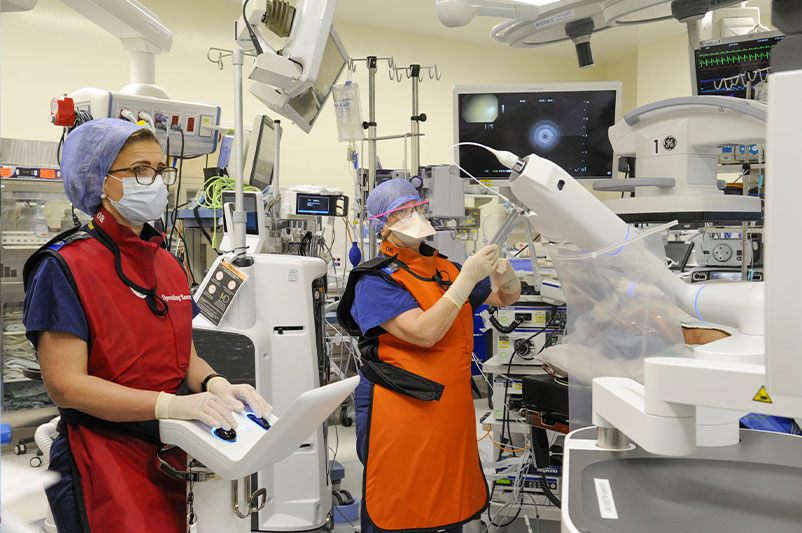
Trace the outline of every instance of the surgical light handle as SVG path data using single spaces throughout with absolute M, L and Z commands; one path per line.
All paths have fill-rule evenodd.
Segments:
M 624 120 L 628 125 L 632 126 L 640 121 L 644 115 L 656 111 L 679 106 L 707 106 L 727 109 L 747 115 L 751 116 L 763 122 L 767 121 L 767 114 L 765 110 L 758 109 L 750 105 L 744 100 L 734 98 L 720 99 L 716 98 L 708 101 L 703 97 L 677 97 L 651 103 L 640 107 L 626 114 Z

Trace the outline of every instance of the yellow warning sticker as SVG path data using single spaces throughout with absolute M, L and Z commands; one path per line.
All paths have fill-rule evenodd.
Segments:
M 753 401 L 761 402 L 766 403 L 772 403 L 772 401 L 765 387 L 766 386 L 761 386 L 761 387 L 753 399 Z

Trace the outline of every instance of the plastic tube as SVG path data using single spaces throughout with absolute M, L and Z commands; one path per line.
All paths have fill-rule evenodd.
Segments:
M 45 461 L 49 461 L 50 449 L 54 440 L 58 436 L 57 425 L 61 417 L 57 417 L 48 422 L 41 425 L 36 429 L 34 436 L 34 440 L 40 450 L 42 451 Z

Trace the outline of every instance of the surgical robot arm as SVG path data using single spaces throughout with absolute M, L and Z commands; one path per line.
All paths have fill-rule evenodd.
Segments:
M 577 181 L 555 163 L 533 154 L 520 158 L 508 152 L 492 151 L 501 163 L 511 169 L 510 186 L 515 196 L 528 208 L 533 211 L 529 216 L 533 225 L 544 237 L 553 242 L 569 241 L 583 250 L 594 251 L 613 246 L 636 237 L 638 231 L 627 224 Z M 691 285 L 680 280 L 655 256 L 647 253 L 643 260 L 660 262 L 653 271 L 661 273 L 658 279 L 653 280 L 663 291 L 674 296 L 679 307 L 687 313 L 704 321 L 737 328 L 742 334 L 763 335 L 764 288 L 762 283 L 751 282 Z

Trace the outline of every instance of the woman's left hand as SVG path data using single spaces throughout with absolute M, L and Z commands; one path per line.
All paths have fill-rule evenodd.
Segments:
M 273 409 L 256 390 L 253 386 L 246 384 L 241 384 L 233 385 L 224 378 L 220 377 L 215 377 L 207 384 L 207 390 L 212 393 L 225 403 L 233 411 L 240 411 L 244 409 L 244 404 L 248 405 L 256 416 L 261 417 L 265 417 L 269 415 Z
M 504 292 L 514 292 L 520 288 L 520 282 L 509 260 L 505 258 L 498 258 L 495 263 L 491 272 L 490 276 L 494 286 L 501 287 Z

